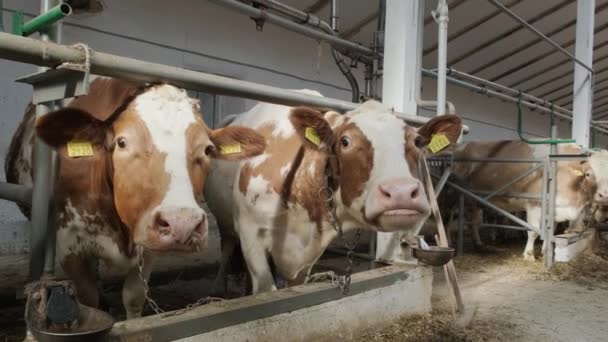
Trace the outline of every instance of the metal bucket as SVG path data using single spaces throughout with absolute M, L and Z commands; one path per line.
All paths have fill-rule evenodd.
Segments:
M 442 266 L 446 264 L 454 257 L 456 253 L 454 248 L 446 247 L 432 246 L 428 246 L 428 248 L 424 249 L 416 247 L 413 248 L 413 256 L 423 263 L 432 266 Z
M 113 317 L 105 312 L 79 303 L 76 297 L 73 285 L 70 281 L 58 281 L 48 278 L 26 285 L 27 300 L 25 316 L 29 332 L 33 334 L 37 341 L 44 342 L 56 342 L 83 341 L 90 342 L 105 341 L 114 323 Z

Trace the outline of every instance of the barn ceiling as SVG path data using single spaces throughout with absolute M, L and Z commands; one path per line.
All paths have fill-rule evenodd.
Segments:
M 571 110 L 574 63 L 568 58 L 492 5 L 489 1 L 477 0 L 448 0 L 450 15 L 448 39 L 448 66 L 540 97 Z M 576 0 L 501 0 L 503 4 L 573 54 L 575 44 Z M 596 0 L 596 7 L 593 66 L 595 73 L 594 108 L 594 119 L 608 120 L 608 0 Z M 376 26 L 375 16 L 378 10 L 378 0 L 355 1 L 343 0 L 339 2 L 340 30 L 348 39 L 370 45 Z M 437 50 L 437 26 L 430 14 L 437 1 L 427 1 L 424 36 L 423 67 L 431 69 L 436 68 Z M 312 9 L 322 18 L 329 19 L 328 0 L 284 0 L 283 2 L 303 10 Z

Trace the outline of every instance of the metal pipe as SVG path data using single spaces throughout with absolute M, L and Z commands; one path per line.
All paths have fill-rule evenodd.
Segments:
M 244 14 L 253 18 L 265 20 L 265 22 L 273 24 L 281 27 L 307 36 L 315 39 L 324 41 L 337 48 L 341 48 L 362 54 L 363 55 L 373 57 L 375 52 L 371 49 L 366 47 L 330 34 L 324 33 L 307 26 L 297 24 L 292 21 L 253 7 L 235 0 L 209 0 L 209 1 Z
M 508 229 L 524 231 L 528 231 L 528 229 L 518 226 L 511 225 L 493 224 L 488 223 L 484 223 L 480 225 L 480 228 L 495 228 Z
M 534 231 L 538 231 L 538 229 L 530 225 L 518 217 L 504 210 L 476 195 L 472 192 L 450 181 L 447 181 L 447 184 L 457 190 L 469 197 L 475 200 L 481 204 L 501 214 L 516 223 L 521 225 L 521 226 Z
M 572 112 L 562 107 L 527 93 L 522 92 L 494 82 L 466 73 L 450 68 L 448 70 L 448 75 L 453 75 L 459 78 L 465 79 L 474 82 L 479 83 L 484 85 L 509 94 L 515 96 L 538 103 L 546 107 L 553 107 L 553 109 L 563 112 L 565 114 L 571 115 Z
M 260 101 L 291 106 L 305 105 L 324 108 L 328 108 L 343 112 L 352 110 L 358 107 L 356 103 L 306 94 L 299 92 L 210 74 L 181 68 L 143 61 L 125 57 L 95 51 L 90 54 L 91 73 L 102 76 L 115 77 L 134 81 L 153 82 L 167 82 L 183 88 L 230 96 L 242 97 Z M 5 33 L 0 33 L 0 58 L 19 62 L 51 67 L 66 62 L 81 62 L 84 58 L 83 51 L 78 48 L 51 43 Z M 395 113 L 401 118 L 410 124 L 421 125 L 427 122 L 429 118 L 399 113 Z M 468 127 L 463 126 L 464 132 L 468 132 Z
M 427 160 L 432 161 L 440 161 L 463 162 L 487 162 L 508 163 L 540 163 L 544 162 L 544 159 L 523 158 L 519 159 L 515 158 L 454 158 L 451 156 L 434 156 L 430 157 L 427 157 Z
M 22 25 L 22 36 L 28 36 L 36 32 L 44 30 L 65 17 L 71 15 L 72 11 L 71 7 L 66 3 L 61 3 L 38 16 L 32 19 L 26 23 Z
M 355 257 L 370 261 L 375 261 L 375 256 L 371 256 L 368 254 L 361 253 L 357 252 L 352 252 L 352 255 Z M 344 250 L 337 248 L 336 248 L 331 247 L 326 249 L 326 251 L 335 254 L 346 256 L 348 252 Z
M 438 107 L 438 101 L 433 101 L 417 99 L 416 103 L 421 107 Z M 444 109 L 444 113 L 447 108 L 447 113 L 450 114 L 456 114 L 456 110 L 455 106 L 452 102 L 448 101 L 446 101 L 446 109 Z
M 436 198 L 437 196 L 438 198 L 445 185 L 451 173 L 451 172 L 450 168 L 447 168 L 442 175 L 435 187 Z
M 0 199 L 3 199 L 19 203 L 24 205 L 31 206 L 32 202 L 32 187 L 22 185 L 3 182 L 0 182 Z
M 338 12 L 338 0 L 331 0 L 330 15 L 330 24 L 332 28 L 335 32 L 339 32 L 338 19 L 339 21 Z
M 52 272 L 52 266 L 48 265 L 54 265 L 54 256 L 55 246 L 48 243 L 55 240 L 54 236 L 55 232 L 54 222 L 49 221 L 50 213 L 52 209 L 52 198 L 54 178 L 54 155 L 50 147 L 39 139 L 36 139 L 34 144 L 33 161 L 33 184 L 31 214 L 30 247 L 30 261 L 29 276 L 30 280 L 38 280 L 46 269 Z M 41 34 L 39 43 L 47 43 L 55 39 L 59 36 L 59 25 Z M 36 106 L 36 117 L 38 118 L 46 114 L 51 108 L 46 104 L 40 104 Z M 52 0 L 41 0 L 41 13 L 45 13 L 52 7 Z M 40 72 L 46 71 L 47 67 L 39 67 Z
M 495 91 L 482 87 L 471 84 L 462 80 L 459 80 L 452 77 L 446 77 L 447 82 L 448 82 L 466 89 L 472 90 L 479 93 L 499 98 L 509 102 L 516 103 L 520 101 L 520 99 Z M 538 110 L 547 113 L 551 113 L 552 110 L 544 107 L 538 104 L 527 101 L 521 100 L 521 104 L 533 110 Z M 602 133 L 608 134 L 608 128 L 603 127 L 596 124 L 595 121 L 592 121 L 593 128 Z M 437 78 L 437 73 L 426 69 L 422 69 L 422 74 L 426 77 Z M 555 115 L 566 120 L 572 121 L 572 117 L 563 113 L 553 111 Z
M 557 43 L 548 37 L 531 25 L 524 19 L 520 17 L 502 4 L 496 0 L 490 0 L 491 3 L 502 11 L 510 17 L 524 26 L 529 30 L 551 45 L 555 48 L 586 69 L 593 74 L 593 69 L 581 61 Z
M 254 0 L 257 2 L 271 9 L 279 12 L 287 16 L 304 24 L 319 28 L 329 34 L 336 36 L 337 34 L 337 27 L 331 26 L 319 18 L 312 14 L 301 11 L 298 9 L 282 3 L 276 0 Z M 351 99 L 355 103 L 360 102 L 360 92 L 358 82 L 352 73 L 349 65 L 345 62 L 341 53 L 336 49 L 332 47 L 332 57 L 340 71 L 345 77 L 350 85 L 352 94 Z M 338 10 L 333 8 L 336 4 L 332 1 L 332 12 Z
M 446 90 L 447 53 L 447 37 L 449 17 L 449 8 L 448 10 L 447 0 L 439 0 L 436 10 L 431 13 L 438 25 L 438 48 L 437 71 L 438 78 L 437 79 L 437 115 L 445 114 Z

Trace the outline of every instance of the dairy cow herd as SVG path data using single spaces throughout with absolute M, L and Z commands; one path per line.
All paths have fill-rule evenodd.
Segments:
M 200 204 L 204 197 L 220 228 L 224 263 L 230 260 L 234 248 L 240 248 L 250 276 L 253 293 L 276 290 L 273 269 L 291 284 L 301 283 L 337 234 L 334 224 L 337 220 L 345 232 L 358 228 L 384 232 L 401 231 L 416 235 L 430 214 L 430 206 L 417 167 L 432 152 L 428 145 L 437 138 L 445 145 L 455 146 L 454 156 L 524 158 L 545 156 L 549 150 L 516 141 L 458 143 L 463 130 L 459 116 L 447 115 L 435 117 L 419 128 L 409 126 L 388 108 L 375 101 L 367 101 L 354 110 L 343 114 L 311 107 L 291 107 L 261 103 L 217 129 L 210 129 L 201 119 L 199 101 L 188 96 L 185 90 L 166 84 L 144 84 L 99 77 L 92 82 L 89 94 L 73 99 L 63 108 L 36 119 L 33 106 L 29 106 L 11 144 L 5 165 L 7 182 L 32 185 L 33 140 L 40 139 L 57 151 L 60 165 L 56 183 L 57 257 L 65 274 L 74 282 L 80 302 L 95 307 L 99 305 L 96 268 L 91 266 L 101 261 L 124 272 L 123 302 L 128 318 L 141 317 L 145 298 L 141 277 L 149 277 L 153 262 L 173 251 L 190 252 L 206 249 L 208 237 L 208 216 Z M 555 221 L 578 222 L 592 205 L 608 204 L 608 178 L 602 170 L 608 168 L 608 151 L 592 152 L 586 159 L 559 163 Z M 493 191 L 529 167 L 521 164 L 498 165 L 477 162 L 456 164 L 454 172 L 460 180 L 479 190 Z M 526 211 L 529 224 L 539 226 L 539 201 L 496 197 L 495 204 L 512 211 Z M 541 187 L 540 173 L 534 173 L 512 185 L 514 192 L 538 192 Z M 585 151 L 574 145 L 560 146 L 561 153 L 579 154 Z M 531 232 L 525 255 L 528 260 L 537 232 Z M 23 214 L 29 215 L 28 208 L 22 207 Z M 320 97 L 318 92 L 301 90 Z

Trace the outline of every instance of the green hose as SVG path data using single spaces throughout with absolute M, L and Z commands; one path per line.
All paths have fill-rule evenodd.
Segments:
M 518 115 L 518 134 L 521 140 L 529 144 L 553 144 L 574 143 L 577 141 L 574 139 L 548 139 L 532 140 L 528 139 L 523 136 L 523 124 L 521 102 L 520 98 L 517 103 Z M 551 114 L 551 127 L 553 124 L 553 111 Z

